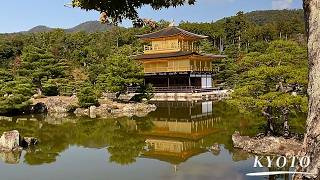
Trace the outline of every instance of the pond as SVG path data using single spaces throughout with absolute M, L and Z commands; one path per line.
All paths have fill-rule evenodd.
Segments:
M 245 135 L 253 135 L 259 132 L 265 123 L 262 117 L 251 114 L 241 115 L 237 110 L 223 103 L 203 102 L 155 102 L 158 107 L 156 111 L 151 113 L 146 117 L 140 117 L 109 119 L 95 119 L 72 117 L 55 118 L 42 115 L 23 117 L 14 117 L 9 120 L 0 120 L 0 132 L 16 129 L 24 136 L 31 136 L 39 138 L 40 144 L 34 148 L 18 153 L 0 153 L 0 172 L 1 180 L 116 180 L 199 180 L 212 180 L 216 179 L 229 180 L 256 179 L 290 179 L 288 175 L 264 177 L 254 177 L 246 176 L 246 173 L 270 170 L 265 168 L 253 168 L 254 156 L 232 147 L 231 136 L 236 130 Z M 303 131 L 303 117 L 297 117 L 291 122 L 293 131 Z

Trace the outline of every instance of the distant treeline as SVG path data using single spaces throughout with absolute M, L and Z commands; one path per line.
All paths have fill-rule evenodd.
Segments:
M 258 42 L 268 42 L 281 39 L 287 40 L 289 39 L 297 41 L 300 43 L 306 43 L 304 17 L 303 10 L 271 10 L 267 11 L 256 11 L 248 13 L 239 12 L 234 16 L 225 18 L 216 22 L 208 23 L 199 23 L 181 22 L 179 27 L 192 32 L 209 36 L 209 40 L 211 47 L 206 46 L 206 50 L 217 51 L 232 50 L 236 48 L 241 51 L 246 51 L 250 50 L 250 46 Z

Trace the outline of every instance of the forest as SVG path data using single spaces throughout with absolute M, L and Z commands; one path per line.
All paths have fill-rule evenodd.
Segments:
M 124 93 L 128 85 L 141 85 L 143 74 L 141 65 L 132 59 L 132 55 L 141 53 L 143 49 L 143 43 L 135 35 L 143 34 L 155 31 L 168 26 L 170 22 L 161 19 L 154 28 L 149 26 L 127 28 L 115 26 L 104 32 L 67 32 L 61 29 L 56 29 L 45 32 L 5 34 L 0 35 L 0 114 L 17 114 L 23 112 L 30 104 L 30 97 L 53 96 L 71 96 L 77 93 L 81 106 L 89 106 L 97 103 L 97 98 L 105 92 Z M 229 57 L 219 62 L 214 62 L 214 68 L 218 70 L 215 76 L 215 81 L 222 83 L 227 88 L 234 90 L 234 99 L 233 103 L 248 110 L 254 109 L 262 112 L 270 122 L 276 119 L 282 119 L 286 125 L 288 117 L 291 113 L 306 112 L 307 61 L 305 28 L 302 10 L 275 10 L 273 11 L 257 11 L 249 13 L 239 12 L 233 16 L 209 23 L 180 22 L 179 27 L 192 32 L 209 36 L 208 40 L 200 41 L 201 53 L 225 54 Z M 281 112 L 280 115 L 272 112 Z

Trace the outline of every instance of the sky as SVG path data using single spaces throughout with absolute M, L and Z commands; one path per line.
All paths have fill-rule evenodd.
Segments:
M 33 27 L 40 25 L 57 28 L 70 28 L 87 21 L 98 20 L 99 18 L 99 13 L 94 11 L 87 11 L 76 8 L 65 7 L 64 4 L 68 3 L 72 0 L 7 0 L 2 2 L 0 8 L 0 33 L 7 33 L 23 31 L 31 29 Z M 224 17 L 231 16 L 240 11 L 248 12 L 256 10 L 283 9 L 298 9 L 302 8 L 302 0 L 197 0 L 196 4 L 192 6 L 187 5 L 175 8 L 172 8 L 156 11 L 149 7 L 145 6 L 138 10 L 140 17 L 145 18 L 150 18 L 154 20 L 160 20 L 162 19 L 178 23 L 183 20 L 193 22 L 210 22 L 218 20 Z M 131 21 L 125 20 L 121 25 L 126 27 L 131 26 Z

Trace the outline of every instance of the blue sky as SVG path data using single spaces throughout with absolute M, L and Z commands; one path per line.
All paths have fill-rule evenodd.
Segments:
M 72 0 L 7 0 L 2 2 L 0 8 L 0 33 L 16 32 L 26 30 L 38 25 L 45 25 L 51 27 L 69 28 L 89 20 L 98 20 L 99 16 L 99 13 L 92 11 L 87 11 L 65 7 L 64 5 Z M 196 22 L 209 22 L 217 20 L 224 17 L 233 15 L 239 11 L 249 12 L 255 10 L 278 9 L 293 9 L 302 8 L 302 0 L 198 0 L 195 6 L 186 6 L 155 11 L 148 7 L 144 7 L 139 10 L 140 16 L 144 18 L 151 18 L 155 20 L 165 19 L 170 21 L 173 20 L 178 23 L 182 20 Z M 131 26 L 131 21 L 124 21 L 122 26 Z

